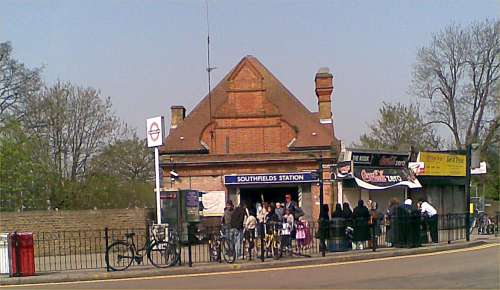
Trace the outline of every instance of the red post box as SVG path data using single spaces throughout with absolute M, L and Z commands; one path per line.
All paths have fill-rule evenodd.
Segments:
M 30 276 L 35 274 L 34 244 L 33 233 L 18 233 L 14 233 L 9 235 L 9 252 L 11 259 L 10 276 L 17 276 L 15 277 L 24 276 Z

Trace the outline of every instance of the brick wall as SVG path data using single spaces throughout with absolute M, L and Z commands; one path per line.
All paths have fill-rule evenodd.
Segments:
M 146 220 L 153 214 L 153 209 L 104 209 L 102 210 L 82 210 L 68 211 L 64 210 L 58 211 L 38 211 L 14 212 L 4 212 L 0 213 L 0 232 L 24 231 L 41 232 L 78 231 L 95 230 L 102 230 L 106 227 L 114 229 L 139 228 L 144 228 Z

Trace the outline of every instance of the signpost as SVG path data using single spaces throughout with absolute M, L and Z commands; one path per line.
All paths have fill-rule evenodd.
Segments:
M 156 210 L 157 224 L 161 224 L 161 214 L 160 191 L 160 179 L 163 176 L 160 176 L 159 153 L 159 146 L 162 146 L 164 141 L 164 120 L 163 116 L 156 117 L 147 119 L 147 144 L 149 148 L 154 147 L 155 151 L 155 172 L 156 186 L 155 190 L 156 194 Z

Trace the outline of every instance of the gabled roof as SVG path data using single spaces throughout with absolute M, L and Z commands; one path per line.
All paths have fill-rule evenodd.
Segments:
M 209 112 L 211 106 L 212 118 L 220 106 L 227 100 L 227 94 L 225 89 L 232 74 L 248 61 L 263 77 L 263 84 L 266 91 L 265 95 L 268 100 L 278 108 L 282 119 L 297 129 L 297 138 L 289 147 L 291 151 L 297 150 L 324 149 L 335 145 L 339 142 L 334 136 L 334 129 L 332 123 L 321 124 L 318 113 L 309 111 L 276 77 L 253 56 L 246 56 L 223 78 L 211 92 L 211 105 L 209 103 L 209 95 L 205 96 L 177 128 L 171 129 L 165 141 L 165 145 L 159 150 L 163 153 L 197 153 L 207 152 L 207 148 L 200 142 L 202 132 L 211 121 Z

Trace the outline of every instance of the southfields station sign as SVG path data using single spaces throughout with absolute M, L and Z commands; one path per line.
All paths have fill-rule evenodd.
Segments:
M 224 175 L 224 185 L 234 185 L 257 184 L 268 184 L 291 183 L 299 183 L 316 182 L 319 180 L 312 175 L 312 174 L 308 172 L 302 173 L 289 173 L 267 174 L 245 175 Z

